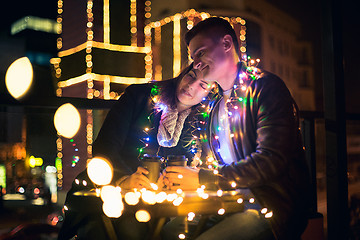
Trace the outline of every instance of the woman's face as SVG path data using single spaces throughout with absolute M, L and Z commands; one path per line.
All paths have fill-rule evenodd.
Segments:
M 207 96 L 211 88 L 212 83 L 206 82 L 203 78 L 201 71 L 197 69 L 191 69 L 182 79 L 179 84 L 177 88 L 176 93 L 178 101 L 177 107 L 178 111 L 182 111 L 200 103 L 203 98 Z

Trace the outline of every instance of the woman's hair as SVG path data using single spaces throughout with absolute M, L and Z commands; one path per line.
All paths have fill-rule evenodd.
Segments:
M 160 101 L 168 106 L 172 108 L 176 108 L 177 101 L 176 90 L 182 79 L 193 67 L 193 63 L 191 63 L 191 64 L 182 70 L 178 76 L 172 79 L 157 82 L 156 84 L 159 86 L 160 90 Z

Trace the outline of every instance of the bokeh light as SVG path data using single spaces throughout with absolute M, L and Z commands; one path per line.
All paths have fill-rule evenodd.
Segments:
M 101 188 L 101 198 L 104 202 L 110 200 L 114 199 L 118 199 L 120 202 L 122 198 L 121 193 L 121 189 L 120 187 L 116 187 L 111 185 L 106 185 Z
M 111 218 L 117 218 L 121 216 L 123 212 L 124 208 L 124 206 L 123 202 L 118 200 L 119 199 L 109 199 L 111 200 L 106 200 L 103 204 L 103 211 L 105 215 Z
M 138 195 L 134 192 L 127 192 L 124 197 L 125 202 L 129 205 L 135 205 L 139 203 L 140 199 Z
M 78 131 L 80 127 L 81 121 L 80 115 L 78 111 L 72 104 L 68 103 L 66 103 L 59 107 L 55 113 L 54 118 L 54 124 L 56 129 L 59 134 L 60 135 L 67 138 L 72 138 Z
M 110 183 L 113 177 L 113 170 L 112 166 L 109 161 L 106 160 L 106 159 L 95 157 L 88 162 L 87 167 L 87 173 L 89 177 L 92 182 L 98 185 L 106 185 Z
M 23 57 L 14 61 L 9 67 L 6 73 L 5 80 L 6 86 L 10 94 L 16 99 L 20 99 L 29 89 L 32 83 L 33 79 L 33 69 L 30 61 L 27 57 Z
M 144 210 L 140 210 L 136 212 L 135 215 L 136 219 L 140 222 L 148 222 L 151 218 L 151 217 L 148 211 Z

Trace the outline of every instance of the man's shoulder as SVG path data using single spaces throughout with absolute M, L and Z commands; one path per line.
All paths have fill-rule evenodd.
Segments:
M 283 82 L 281 78 L 273 73 L 270 72 L 262 68 L 255 66 L 249 66 L 246 62 L 242 62 L 241 69 L 241 70 L 247 77 L 245 78 L 249 81 L 268 83 L 273 82 Z
M 266 70 L 258 68 L 255 77 L 254 75 L 251 79 L 256 85 L 273 86 L 286 86 L 286 85 L 282 79 L 277 75 Z

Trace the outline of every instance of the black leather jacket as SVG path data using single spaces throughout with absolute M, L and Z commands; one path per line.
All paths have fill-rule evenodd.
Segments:
M 270 221 L 275 236 L 279 239 L 295 239 L 296 236 L 300 236 L 307 223 L 309 179 L 308 167 L 305 158 L 299 125 L 298 109 L 289 91 L 282 80 L 273 74 L 266 72 L 249 73 L 244 63 L 239 65 L 239 75 L 246 74 L 240 79 L 236 79 L 233 92 L 227 105 L 231 115 L 229 119 L 234 149 L 237 157 L 236 162 L 219 168 L 220 177 L 214 176 L 211 171 L 200 170 L 199 179 L 201 184 L 217 181 L 221 188 L 229 188 L 229 182 L 235 182 L 238 188 L 249 188 L 261 206 L 273 212 L 273 216 Z M 221 89 L 219 94 L 213 97 L 214 101 L 204 134 L 209 138 L 209 149 L 221 164 L 221 158 L 217 153 L 218 142 L 211 127 L 212 118 L 219 107 L 219 102 L 222 98 Z

